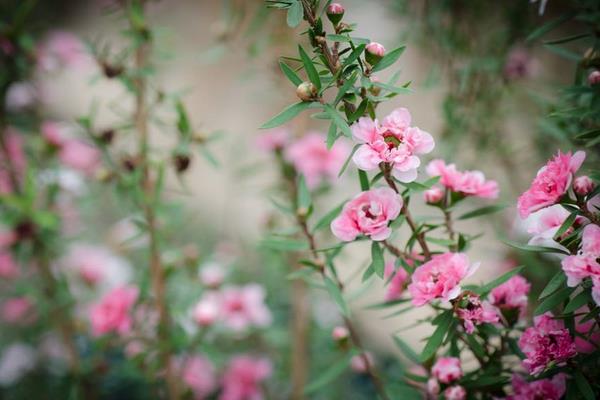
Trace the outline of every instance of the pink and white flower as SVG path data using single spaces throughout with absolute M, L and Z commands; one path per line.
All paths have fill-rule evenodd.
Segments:
M 53 31 L 46 37 L 37 50 L 37 60 L 39 65 L 43 70 L 52 71 L 64 66 L 77 66 L 81 65 L 86 61 L 90 59 L 83 43 L 72 33 L 64 31 Z
M 523 222 L 524 226 L 528 233 L 533 235 L 529 242 L 530 245 L 554 247 L 558 245 L 554 239 L 556 233 L 570 214 L 562 205 L 557 204 L 530 214 Z
M 582 246 L 577 255 L 572 255 L 565 258 L 561 262 L 563 270 L 567 277 L 567 285 L 571 287 L 577 286 L 582 280 L 588 277 L 592 277 L 593 287 L 592 293 L 597 304 L 600 304 L 600 297 L 597 295 L 600 290 L 600 263 L 598 262 L 600 258 L 600 227 L 594 224 L 590 224 L 584 227 L 582 237 Z
M 461 288 L 460 284 L 462 280 L 473 274 L 480 264 L 478 263 L 470 265 L 469 260 L 466 254 L 449 252 L 442 254 L 434 255 L 431 260 L 416 268 L 412 276 L 412 282 L 408 287 L 409 292 L 413 298 L 412 303 L 416 306 L 421 306 L 428 303 L 433 300 L 438 299 L 445 301 L 449 301 L 457 297 L 461 293 Z
M 568 331 L 561 320 L 554 319 L 551 313 L 546 313 L 542 315 L 534 318 L 534 326 L 527 328 L 520 338 L 519 343 L 520 348 L 527 358 L 523 360 L 523 364 L 530 374 L 537 375 L 544 371 L 549 364 L 554 363 L 560 366 L 565 364 L 567 360 L 575 356 L 577 353 L 574 342 Z
M 550 379 L 542 379 L 528 382 L 521 376 L 517 374 L 513 374 L 512 381 L 513 394 L 505 398 L 508 400 L 532 400 L 536 399 L 553 400 L 560 400 L 566 392 L 566 376 L 562 373 L 556 375 Z
M 462 400 L 466 399 L 466 391 L 463 386 L 458 385 L 454 385 L 447 388 L 444 392 L 444 398 L 447 400 Z
M 217 388 L 218 384 L 215 368 L 211 361 L 200 355 L 195 355 L 185 358 L 181 367 L 181 376 L 183 381 L 188 388 L 190 388 L 196 400 L 202 400 L 208 397 Z
M 97 148 L 83 141 L 76 139 L 71 139 L 64 142 L 60 148 L 58 156 L 63 165 L 82 172 L 89 175 L 93 174 L 100 165 L 101 159 L 101 153 Z
M 337 140 L 329 150 L 327 147 L 326 138 L 322 133 L 312 131 L 308 133 L 304 136 L 288 145 L 284 153 L 285 158 L 295 167 L 295 169 L 305 177 L 307 186 L 311 189 L 318 187 L 323 182 L 333 182 L 336 178 L 350 152 L 348 145 L 342 140 Z
M 465 296 L 466 304 L 464 305 L 456 311 L 458 316 L 463 322 L 464 328 L 467 334 L 471 334 L 475 331 L 475 326 L 485 323 L 495 323 L 499 321 L 499 317 L 496 311 L 488 302 L 483 301 L 477 296 L 470 295 Z
M 270 361 L 265 358 L 257 358 L 247 355 L 239 355 L 231 359 L 224 374 L 222 382 L 223 388 L 219 398 L 221 400 L 260 400 L 264 399 L 261 387 L 262 382 L 270 377 L 272 373 L 272 366 Z
M 405 269 L 401 267 L 396 269 L 393 262 L 386 262 L 384 272 L 384 277 L 386 281 L 389 281 L 385 295 L 385 301 L 393 301 L 399 299 L 404 291 L 405 285 L 409 278 L 409 276 Z
M 405 108 L 398 108 L 385 118 L 381 124 L 376 120 L 365 117 L 361 118 L 351 127 L 354 139 L 362 144 L 353 156 L 353 160 L 359 169 L 367 171 L 377 169 L 381 163 L 387 163 L 391 165 L 394 177 L 403 182 L 413 182 L 417 176 L 417 169 L 420 164 L 419 154 L 425 154 L 431 152 L 435 145 L 432 136 L 416 127 L 411 127 L 411 117 L 409 111 Z
M 194 307 L 192 314 L 193 319 L 199 326 L 204 327 L 213 325 L 219 318 L 219 308 L 220 304 L 216 293 L 209 293 L 202 298 Z
M 331 229 L 333 234 L 341 240 L 346 241 L 353 241 L 358 236 L 362 234 L 370 237 L 371 240 L 380 241 L 387 239 L 391 235 L 391 230 L 388 226 L 389 222 L 393 221 L 400 213 L 403 203 L 401 197 L 390 188 L 384 187 L 358 193 L 356 197 L 344 205 L 343 209 L 340 215 L 331 222 Z
M 461 378 L 463 375 L 460 359 L 456 357 L 439 357 L 433 366 L 431 371 L 433 376 L 438 380 L 443 383 L 448 384 L 456 380 Z
M 527 309 L 528 301 L 528 294 L 531 287 L 530 283 L 526 279 L 519 275 L 515 275 L 507 281 L 493 289 L 490 293 L 489 300 L 491 304 L 501 310 L 510 309 L 518 309 L 520 317 L 524 316 Z
M 99 302 L 91 307 L 89 315 L 91 323 L 92 334 L 98 336 L 110 333 L 115 333 L 122 335 L 129 333 L 132 325 L 132 320 L 131 311 L 138 297 L 139 291 L 137 287 L 129 286 L 123 286 L 115 289 L 105 295 Z
M 527 218 L 531 213 L 546 207 L 556 204 L 559 200 L 568 190 L 572 182 L 574 175 L 580 168 L 585 158 L 585 152 L 579 151 L 572 155 L 570 152 L 564 154 L 559 151 L 557 155 L 552 159 L 542 168 L 538 172 L 529 189 L 520 196 L 517 205 L 521 218 Z
M 499 191 L 497 182 L 492 180 L 486 180 L 485 175 L 480 171 L 459 171 L 454 164 L 446 164 L 442 159 L 435 159 L 430 162 L 426 168 L 427 173 L 433 177 L 439 176 L 441 185 L 454 192 L 459 193 L 465 196 L 473 196 L 488 199 L 494 199 L 498 197 Z

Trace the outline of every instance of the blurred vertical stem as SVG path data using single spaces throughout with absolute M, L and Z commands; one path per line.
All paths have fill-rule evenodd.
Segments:
M 292 320 L 290 329 L 292 333 L 292 346 L 291 367 L 292 389 L 291 399 L 296 400 L 304 399 L 304 387 L 306 383 L 309 364 L 308 334 L 309 330 L 309 303 L 307 295 L 308 291 L 307 285 L 302 279 L 297 279 L 292 282 Z M 295 270 L 300 268 L 297 257 L 293 256 L 293 263 Z
M 158 349 L 160 362 L 165 369 L 165 377 L 167 388 L 167 395 L 169 399 L 178 399 L 177 381 L 171 363 L 171 345 L 169 336 L 171 321 L 166 299 L 166 283 L 164 271 L 161 261 L 155 205 L 159 198 L 155 193 L 150 167 L 149 148 L 148 110 L 146 102 L 147 88 L 147 80 L 145 76 L 145 70 L 149 62 L 151 51 L 151 33 L 144 24 L 140 25 L 132 9 L 130 13 L 130 25 L 137 33 L 141 42 L 137 45 L 135 53 L 135 83 L 136 91 L 135 114 L 135 126 L 138 136 L 139 155 L 142 172 L 141 183 L 144 194 L 142 207 L 147 226 L 149 241 L 150 273 L 154 300 L 159 317 L 158 336 L 160 343 Z M 144 1 L 140 1 L 139 11 L 143 12 Z

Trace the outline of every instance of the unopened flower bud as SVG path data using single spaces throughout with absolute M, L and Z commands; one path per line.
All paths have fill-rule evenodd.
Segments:
M 381 87 L 373 85 L 369 88 L 369 92 L 375 96 L 378 96 L 381 92 Z M 379 83 L 380 81 L 377 77 L 373 76 L 371 76 L 371 82 L 374 83 Z
M 370 42 L 366 47 L 365 58 L 368 63 L 372 66 L 376 65 L 383 57 L 385 54 L 385 50 L 384 46 L 379 43 L 375 42 Z
M 124 69 L 122 66 L 118 65 L 114 65 L 104 62 L 101 65 L 103 73 L 108 79 L 112 79 L 117 77 L 121 75 L 123 73 Z
M 442 200 L 444 196 L 444 192 L 441 188 L 437 187 L 432 187 L 432 188 L 425 191 L 424 193 L 424 197 L 425 201 L 429 204 L 434 204 L 438 203 Z
M 437 396 L 440 392 L 440 385 L 436 378 L 432 377 L 427 381 L 427 393 L 433 396 Z
M 332 3 L 328 6 L 327 11 L 327 16 L 334 26 L 337 26 L 343 17 L 345 10 L 343 6 L 341 4 L 337 3 Z
M 189 167 L 191 163 L 191 158 L 188 154 L 181 152 L 179 152 L 173 155 L 173 162 L 175 169 L 177 173 L 182 173 L 186 171 Z
M 307 216 L 309 211 L 306 207 L 298 207 L 296 211 L 297 216 L 303 218 Z
M 575 179 L 573 183 L 573 188 L 576 194 L 581 195 L 579 196 L 584 196 L 590 193 L 594 189 L 595 185 L 593 181 L 587 176 L 580 176 Z
M 214 289 L 218 288 L 224 282 L 226 273 L 223 267 L 216 263 L 212 262 L 205 265 L 200 269 L 199 274 L 202 284 L 209 288 Z
M 588 82 L 591 86 L 598 85 L 600 84 L 600 71 L 598 70 L 593 70 L 588 76 Z
M 332 331 L 332 338 L 336 341 L 338 342 L 346 340 L 349 336 L 349 332 L 347 328 L 343 326 L 336 326 Z
M 193 311 L 193 318 L 196 323 L 200 326 L 205 327 L 209 326 L 215 323 L 218 317 L 219 311 L 217 306 L 214 302 L 210 301 L 200 301 L 195 307 Z
M 309 82 L 304 82 L 297 86 L 296 92 L 297 96 L 303 101 L 308 101 L 312 100 L 316 97 L 317 93 L 317 89 L 313 83 Z

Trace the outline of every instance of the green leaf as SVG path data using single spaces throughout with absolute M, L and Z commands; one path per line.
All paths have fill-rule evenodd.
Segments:
M 337 139 L 338 138 L 337 133 L 337 127 L 335 123 L 331 122 L 328 131 L 327 140 L 326 138 L 327 149 L 330 150 Z
M 277 127 L 284 124 L 295 117 L 302 112 L 308 109 L 313 108 L 320 108 L 321 104 L 317 102 L 301 102 L 290 105 L 286 108 L 279 114 L 269 120 L 260 127 L 262 129 L 268 129 Z
M 358 59 L 363 52 L 366 46 L 365 44 L 360 44 L 362 45 L 357 46 L 352 52 L 344 61 L 342 67 L 344 68 L 351 64 Z
M 390 66 L 396 62 L 405 50 L 406 46 L 401 46 L 397 48 L 384 55 L 384 57 L 373 67 L 372 72 L 377 72 L 382 70 Z
M 571 299 L 563 311 L 565 314 L 573 312 L 577 310 L 588 303 L 588 301 L 592 300 L 589 290 L 584 290 Z
M 554 236 L 555 240 L 561 237 L 573 224 L 577 216 L 577 214 L 575 213 L 571 213 L 565 220 L 557 231 Z
M 398 336 L 397 335 L 393 335 L 392 337 L 396 345 L 408 359 L 416 364 L 420 364 L 420 360 L 418 354 L 416 354 L 412 348 Z
M 295 240 L 291 239 L 276 237 L 271 237 L 273 238 L 268 238 L 261 241 L 261 246 L 266 247 L 273 250 L 284 251 L 299 251 L 308 249 L 308 244 L 304 241 Z
M 368 191 L 370 187 L 369 182 L 368 176 L 366 172 L 362 170 L 358 169 L 358 173 L 360 185 L 362 191 Z
M 341 291 L 337 284 L 330 278 L 326 275 L 324 278 L 326 288 L 329 293 L 340 309 L 343 315 L 348 316 L 350 315 L 350 313 Z
M 362 144 L 356 144 L 353 148 L 350 154 L 349 154 L 340 171 L 338 174 L 338 178 L 342 176 L 354 154 L 358 149 L 361 145 Z
M 311 203 L 311 196 L 304 177 L 301 173 L 297 180 L 298 191 L 297 196 L 297 204 L 299 209 L 309 210 Z
M 506 208 L 506 206 L 504 205 L 491 205 L 493 206 L 488 206 L 477 209 L 466 213 L 458 217 L 459 220 L 463 220 L 481 216 L 493 213 L 495 213 L 502 210 Z
M 479 342 L 474 335 L 469 335 L 468 333 L 465 337 L 470 349 L 477 357 L 481 359 L 485 358 L 486 354 L 486 352 L 482 345 Z
M 371 247 L 371 259 L 372 259 L 370 267 L 372 267 L 375 273 L 381 278 L 383 278 L 385 265 L 383 255 L 383 251 L 377 242 L 373 240 Z
M 579 370 L 575 370 L 574 373 L 576 385 L 579 391 L 584 397 L 587 400 L 594 400 L 596 397 L 592 388 L 587 380 Z
M 333 103 L 335 107 L 338 103 L 339 103 L 348 90 L 353 86 L 358 76 L 356 72 L 355 72 L 347 79 L 339 90 L 337 95 Z
M 396 94 L 405 94 L 412 93 L 412 90 L 404 87 L 398 87 L 381 82 L 372 82 L 372 85 L 383 89 Z
M 344 42 L 360 44 L 367 44 L 371 41 L 369 39 L 365 38 L 350 37 L 350 36 L 334 34 L 326 34 L 326 39 L 331 41 Z
M 302 79 L 297 75 L 295 71 L 282 61 L 280 61 L 279 64 L 280 68 L 282 71 L 291 82 L 296 86 L 301 85 L 299 84 L 303 83 Z
M 421 362 L 425 362 L 435 355 L 438 349 L 442 344 L 445 336 L 448 331 L 451 324 L 453 320 L 453 314 L 452 310 L 448 310 L 441 314 L 440 315 L 439 323 L 433 334 L 429 338 L 421 354 L 420 358 Z
M 375 271 L 372 265 L 370 264 L 364 272 L 362 276 L 361 281 L 363 283 L 365 282 L 374 275 Z
M 191 128 L 188 116 L 184 106 L 181 101 L 176 101 L 176 109 L 178 118 L 177 123 L 178 132 L 179 131 L 183 137 L 188 137 L 191 133 Z
M 315 269 L 310 267 L 304 267 L 296 270 L 290 273 L 286 276 L 286 279 L 290 280 L 301 279 L 305 279 L 313 276 L 315 272 Z
M 548 41 L 545 41 L 542 43 L 546 45 L 551 44 L 560 44 L 569 42 L 577 40 L 583 38 L 588 37 L 591 35 L 589 33 L 586 33 L 582 34 L 578 34 L 558 39 L 556 39 Z
M 345 136 L 352 137 L 352 132 L 348 124 L 344 118 L 329 104 L 324 104 L 324 110 L 330 115 L 332 120 Z
M 321 84 L 320 77 L 311 59 L 301 46 L 298 46 L 300 56 L 304 66 L 305 70 L 310 81 L 314 84 L 317 89 L 321 90 Z
M 525 40 L 529 42 L 534 40 L 540 37 L 546 33 L 554 29 L 563 23 L 574 17 L 577 14 L 573 13 L 569 13 L 562 16 L 556 19 L 550 21 L 534 30 Z
M 575 289 L 570 287 L 564 287 L 546 298 L 542 302 L 534 311 L 534 315 L 539 315 L 556 308 L 564 301 L 566 300 Z
M 569 253 L 561 249 L 541 246 L 537 246 L 522 244 L 506 240 L 501 240 L 506 244 L 511 247 L 521 250 L 525 251 L 543 253 L 556 253 L 569 255 Z
M 355 355 L 355 352 L 350 352 L 341 359 L 337 361 L 330 366 L 324 371 L 319 371 L 318 377 L 304 388 L 304 393 L 308 395 L 316 392 L 324 386 L 332 381 L 338 377 L 346 370 L 349 365 L 351 358 Z
M 554 292 L 561 286 L 565 283 L 567 279 L 566 276 L 562 270 L 559 270 L 548 283 L 539 296 L 540 300 L 546 297 Z
M 294 1 L 288 9 L 287 16 L 287 23 L 289 27 L 294 28 L 298 26 L 302 20 L 304 15 L 303 14 L 304 10 L 300 1 Z
M 329 227 L 331 223 L 340 213 L 345 203 L 346 202 L 343 202 L 332 210 L 330 211 L 321 218 L 317 223 L 313 229 L 313 231 L 317 231 L 326 227 Z
M 519 266 L 505 273 L 499 277 L 488 283 L 474 290 L 474 292 L 482 296 L 487 295 L 491 290 L 504 283 L 514 276 L 518 274 L 523 270 L 525 266 Z
M 449 247 L 447 246 L 452 246 L 456 245 L 456 242 L 452 240 L 444 239 L 440 238 L 426 237 L 426 241 L 442 246 Z

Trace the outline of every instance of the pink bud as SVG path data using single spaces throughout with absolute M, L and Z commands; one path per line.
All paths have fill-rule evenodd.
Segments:
M 354 372 L 363 374 L 368 372 L 368 371 L 374 364 L 374 359 L 373 355 L 369 352 L 365 352 L 365 353 L 353 356 L 350 362 L 351 368 Z
M 427 393 L 433 396 L 437 396 L 440 392 L 440 385 L 436 378 L 431 377 L 427 382 Z
M 332 334 L 332 338 L 336 341 L 341 341 L 346 339 L 349 337 L 349 333 L 346 327 L 342 326 L 337 326 L 333 329 Z
M 455 385 L 455 386 L 448 387 L 444 392 L 445 399 L 450 400 L 464 400 L 466 397 L 466 391 L 463 387 L 459 385 Z
M 425 191 L 424 193 L 424 197 L 425 201 L 429 204 L 434 204 L 440 202 L 444 196 L 444 192 L 441 188 L 437 187 L 433 187 L 430 189 Z
M 590 193 L 594 189 L 595 185 L 593 181 L 587 176 L 580 176 L 575 179 L 573 183 L 573 188 L 576 194 L 584 196 Z
M 591 85 L 596 85 L 600 84 L 600 71 L 598 70 L 593 70 L 588 76 L 588 83 Z
M 343 14 L 345 11 L 344 7 L 341 4 L 337 3 L 332 3 L 328 6 L 327 11 L 327 13 L 330 14 Z
M 200 279 L 204 285 L 210 288 L 218 288 L 223 282 L 225 278 L 225 271 L 222 266 L 216 263 L 209 263 L 201 268 L 200 273 Z
M 367 52 L 380 58 L 384 56 L 385 54 L 385 50 L 384 46 L 379 43 L 375 42 L 371 42 L 366 46 L 366 50 Z
M 219 310 L 216 303 L 212 301 L 200 301 L 195 307 L 193 311 L 193 318 L 196 323 L 200 326 L 206 327 L 212 325 L 216 321 L 218 316 Z

